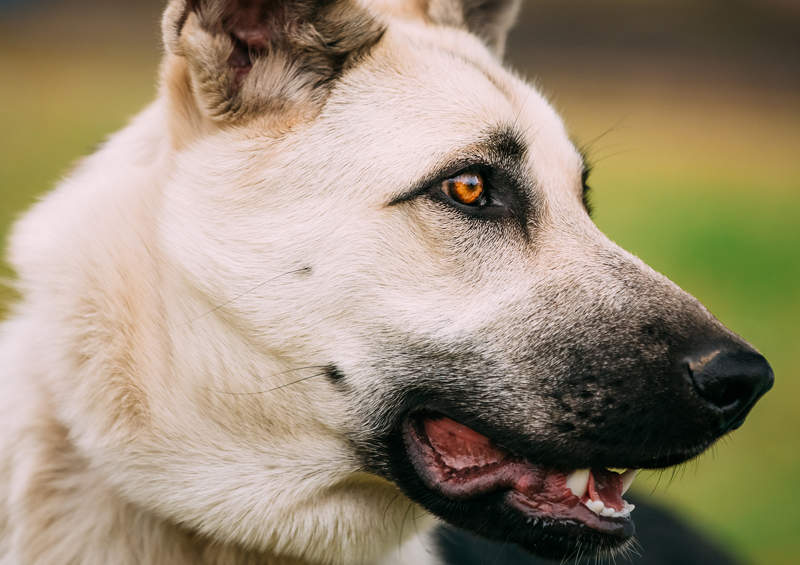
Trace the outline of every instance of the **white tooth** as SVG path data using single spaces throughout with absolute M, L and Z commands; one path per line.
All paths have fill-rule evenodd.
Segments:
M 605 507 L 603 501 L 590 499 L 586 501 L 585 500 L 584 505 L 596 514 L 600 515 Z
M 622 518 L 628 517 L 635 508 L 635 506 L 624 501 L 623 502 L 623 508 L 619 510 L 616 510 L 610 507 L 605 507 L 601 501 L 590 500 L 583 503 L 591 510 L 591 511 L 603 517 Z
M 632 484 L 639 470 L 633 469 L 634 470 L 629 470 L 625 472 L 622 476 L 622 494 L 624 495 L 628 490 Z
M 587 490 L 590 471 L 589 469 L 581 469 L 572 472 L 567 478 L 566 485 L 575 496 L 579 498 L 583 497 Z

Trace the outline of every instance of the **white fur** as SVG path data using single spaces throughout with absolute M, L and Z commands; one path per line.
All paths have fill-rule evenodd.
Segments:
M 15 228 L 9 252 L 24 297 L 2 329 L 0 345 L 0 564 L 201 563 L 371 563 L 384 557 L 396 563 L 432 558 L 420 538 L 392 556 L 398 545 L 433 524 L 429 515 L 386 481 L 364 472 L 346 437 L 352 425 L 347 402 L 324 377 L 299 382 L 333 360 L 364 389 L 381 388 L 377 375 L 369 375 L 371 336 L 387 327 L 400 327 L 417 336 L 456 336 L 478 330 L 493 314 L 519 302 L 538 276 L 525 250 L 498 245 L 496 261 L 463 267 L 431 207 L 386 207 L 386 203 L 447 157 L 467 148 L 495 125 L 514 124 L 529 145 L 529 172 L 547 196 L 545 226 L 568 226 L 574 243 L 547 237 L 541 254 L 584 240 L 613 248 L 580 212 L 580 161 L 557 116 L 537 92 L 501 67 L 494 55 L 469 33 L 414 19 L 415 9 L 402 10 L 366 61 L 344 74 L 319 113 L 303 112 L 289 127 L 269 115 L 226 128 L 209 122 L 193 107 L 180 60 L 168 55 L 160 97 L 23 218 Z M 467 285 L 468 298 L 450 291 Z

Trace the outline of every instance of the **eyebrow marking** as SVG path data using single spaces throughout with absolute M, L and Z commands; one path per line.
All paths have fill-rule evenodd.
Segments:
M 497 195 L 504 194 L 505 207 L 512 212 L 506 219 L 511 220 L 517 227 L 526 241 L 532 239 L 531 224 L 538 224 L 539 211 L 541 202 L 539 196 L 534 189 L 536 183 L 526 172 L 527 153 L 528 149 L 520 135 L 510 128 L 505 127 L 489 131 L 483 138 L 465 147 L 434 163 L 423 176 L 408 189 L 393 198 L 384 207 L 390 207 L 430 195 L 433 199 L 440 200 L 432 190 L 442 181 L 465 171 L 477 171 L 489 180 Z M 475 219 L 489 220 L 493 218 L 491 210 L 487 210 L 486 215 Z
M 427 190 L 431 184 L 442 178 L 468 168 L 481 166 L 499 169 L 521 182 L 524 177 L 523 171 L 528 148 L 520 135 L 508 127 L 492 130 L 482 139 L 463 148 L 455 150 L 449 155 L 441 159 L 431 167 L 430 172 L 424 175 L 413 187 L 390 199 L 387 206 L 392 206 L 401 202 L 412 200 Z M 527 200 L 526 194 L 519 195 Z

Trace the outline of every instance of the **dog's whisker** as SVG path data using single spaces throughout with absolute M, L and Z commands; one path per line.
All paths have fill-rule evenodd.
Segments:
M 48 204 L 37 206 L 11 239 L 22 298 L 15 319 L 0 327 L 0 381 L 11 394 L 1 416 L 0 483 L 23 483 L 12 508 L 0 501 L 0 562 L 10 539 L 41 540 L 12 546 L 14 557 L 73 556 L 77 562 L 122 562 L 138 551 L 141 562 L 186 565 L 204 557 L 217 562 L 374 563 L 396 541 L 395 562 L 408 560 L 442 539 L 468 558 L 498 565 L 520 548 L 577 564 L 615 564 L 635 552 L 633 506 L 622 498 L 636 472 L 605 465 L 659 467 L 693 458 L 709 440 L 738 427 L 758 396 L 773 386 L 771 370 L 763 358 L 729 333 L 693 298 L 616 245 L 592 224 L 588 151 L 595 163 L 637 150 L 614 135 L 627 115 L 589 140 L 580 159 L 566 126 L 540 92 L 513 77 L 501 64 L 506 35 L 522 0 L 440 0 L 393 2 L 225 0 L 169 0 L 162 23 L 165 52 L 157 100 L 74 173 Z M 690 467 L 683 463 L 648 475 L 654 490 L 669 488 Z M 426 537 L 427 511 L 453 526 L 451 539 Z M 120 525 L 103 536 L 90 535 L 110 514 Z M 343 363 L 289 368 L 316 360 Z M 643 532 L 654 519 L 643 505 Z M 15 508 L 47 508 L 48 512 L 14 513 Z M 183 284 L 172 285 L 170 273 L 183 273 Z
M 664 469 L 654 471 L 655 475 L 656 473 L 656 482 L 652 489 L 650 494 L 653 495 L 658 489 L 660 485 L 661 479 L 663 477 Z
M 630 547 L 630 551 L 636 556 L 640 558 L 643 557 L 644 549 L 638 537 L 634 537 L 631 542 Z
M 281 278 L 289 275 L 308 272 L 309 268 L 307 267 L 304 267 L 292 270 L 273 277 L 258 284 L 252 287 L 224 302 L 202 313 L 197 316 L 186 321 L 186 325 L 190 325 L 199 320 L 205 317 L 215 313 L 232 304 L 270 283 Z
M 518 110 L 512 123 L 512 129 L 517 129 L 522 113 L 526 108 L 531 96 L 533 93 L 533 91 L 529 91 L 526 95 L 524 101 L 520 106 Z
M 492 565 L 497 565 L 500 563 L 499 559 L 503 556 L 503 552 L 508 545 L 510 540 L 507 534 L 505 538 L 500 545 L 495 553 Z
M 576 547 L 572 550 L 566 555 L 559 560 L 559 565 L 565 565 L 574 559 L 576 564 L 577 564 L 580 554 L 581 543 L 578 540 Z
M 681 466 L 673 466 L 671 469 L 671 475 L 665 489 L 666 490 L 672 485 L 676 477 L 678 470 Z
M 387 526 L 388 511 L 389 509 L 396 500 L 400 497 L 401 493 L 398 492 L 394 497 L 390 499 L 389 503 L 386 506 L 383 513 L 383 524 Z
M 327 375 L 327 371 L 322 372 L 295 380 L 269 389 L 257 391 L 227 391 L 212 389 L 208 387 L 203 387 L 204 389 L 215 393 L 236 396 L 244 396 L 261 395 L 266 394 L 287 388 L 294 385 L 316 378 Z
M 592 154 L 592 162 L 595 166 L 598 162 L 599 163 L 603 162 L 621 155 L 628 155 L 635 152 L 640 150 L 637 148 L 626 148 L 620 150 L 605 154 Z
M 618 556 L 627 562 L 631 562 L 635 557 L 642 558 L 641 545 L 636 537 L 633 537 L 614 551 L 615 558 Z
M 402 548 L 404 538 L 403 536 L 406 522 L 408 518 L 409 513 L 413 507 L 413 503 L 409 501 L 407 508 L 405 512 L 401 521 L 401 526 L 399 531 L 398 546 Z
M 626 116 L 621 116 L 610 126 L 594 137 L 580 144 L 582 151 L 589 152 L 593 152 L 595 144 L 603 139 L 612 133 L 622 129 L 622 124 L 629 118 Z
M 411 521 L 414 528 L 414 533 L 417 538 L 420 534 L 419 529 L 419 525 L 417 521 L 419 517 L 417 515 L 417 507 L 415 504 L 412 506 Z

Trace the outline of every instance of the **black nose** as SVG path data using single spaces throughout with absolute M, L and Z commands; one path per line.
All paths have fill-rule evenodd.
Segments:
M 709 406 L 720 414 L 722 432 L 738 428 L 743 423 L 746 416 L 758 399 L 772 387 L 774 379 L 772 369 L 764 357 L 752 351 L 744 350 L 717 350 L 701 355 L 691 356 L 686 359 L 688 370 L 696 390 Z

